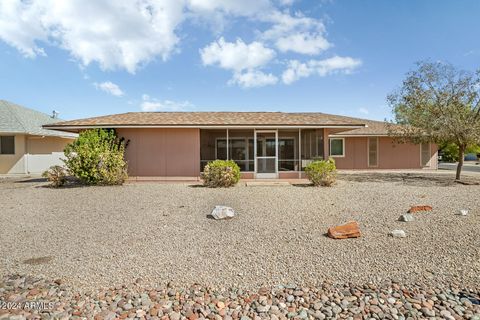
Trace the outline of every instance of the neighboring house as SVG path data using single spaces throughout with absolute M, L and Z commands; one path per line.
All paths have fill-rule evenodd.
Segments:
M 60 158 L 63 154 L 63 150 L 66 144 L 72 141 L 78 136 L 73 133 L 44 129 L 42 125 L 58 122 L 59 120 L 43 113 L 30 109 L 2 100 L 0 100 L 0 174 L 18 174 L 41 173 L 49 167 L 56 164 L 62 164 Z
M 313 160 L 333 157 L 340 169 L 437 169 L 437 145 L 396 144 L 388 135 L 384 123 L 373 121 L 319 113 L 241 112 L 136 112 L 62 122 L 44 126 L 50 129 L 78 132 L 90 128 L 114 128 L 119 136 L 129 141 L 125 156 L 129 167 L 129 174 L 140 179 L 165 179 L 198 178 L 205 165 L 210 161 L 217 159 L 233 159 L 240 166 L 243 178 L 302 178 L 304 167 Z

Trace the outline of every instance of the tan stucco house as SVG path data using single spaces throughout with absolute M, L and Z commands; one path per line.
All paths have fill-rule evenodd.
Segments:
M 207 162 L 216 159 L 231 159 L 236 161 L 241 169 L 243 178 L 301 178 L 306 165 L 313 160 L 334 157 L 339 169 L 437 169 L 437 146 L 432 144 L 398 144 L 388 137 L 386 128 L 383 122 L 319 113 L 245 112 L 133 112 L 127 113 L 55 123 L 43 126 L 48 129 L 75 132 L 92 128 L 114 128 L 119 136 L 129 141 L 125 156 L 128 163 L 129 175 L 141 179 L 197 179 Z
M 44 128 L 74 132 L 92 128 L 114 128 L 119 136 L 129 141 L 126 153 L 130 175 L 139 179 L 198 179 L 204 166 L 211 160 L 220 159 L 233 159 L 240 166 L 243 178 L 301 178 L 306 165 L 313 160 L 334 157 L 339 169 L 437 169 L 437 146 L 432 144 L 398 144 L 388 137 L 384 122 L 374 121 L 320 113 L 242 112 L 135 112 L 48 124 Z
M 52 116 L 8 102 L 0 99 L 0 174 L 35 174 L 40 173 L 53 165 L 62 164 L 61 158 L 65 145 L 75 139 L 77 134 L 69 132 L 65 132 L 54 130 L 49 130 L 42 127 L 44 125 L 60 121 Z

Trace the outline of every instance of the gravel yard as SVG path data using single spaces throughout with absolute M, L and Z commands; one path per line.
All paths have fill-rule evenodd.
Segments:
M 294 284 L 316 286 L 327 280 L 342 283 L 382 283 L 389 278 L 405 284 L 445 285 L 455 284 L 476 289 L 480 282 L 480 186 L 451 184 L 451 176 L 430 174 L 419 175 L 358 173 L 344 175 L 333 188 L 318 188 L 303 186 L 239 186 L 228 189 L 212 189 L 183 184 L 133 183 L 118 187 L 76 187 L 60 189 L 47 188 L 43 182 L 3 181 L 0 185 L 0 244 L 0 271 L 2 276 L 19 273 L 44 276 L 50 279 L 60 279 L 82 290 L 116 286 L 142 279 L 142 283 L 188 286 L 197 283 L 219 289 L 233 287 L 256 289 L 263 285 Z M 327 238 L 325 234 L 329 226 L 345 223 L 351 219 L 359 222 L 363 237 L 357 239 L 335 240 Z M 226 222 L 206 218 L 214 206 L 219 204 L 233 207 L 240 215 Z M 424 204 L 433 205 L 434 211 L 416 214 L 416 221 L 405 223 L 396 220 L 412 206 Z M 401 239 L 388 237 L 392 229 L 404 229 L 408 237 Z M 456 216 L 458 209 L 470 209 L 469 216 Z

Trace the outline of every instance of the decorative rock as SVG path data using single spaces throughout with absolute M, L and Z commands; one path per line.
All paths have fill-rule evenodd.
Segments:
M 406 234 L 404 230 L 394 230 L 390 232 L 390 235 L 395 238 L 405 238 L 406 236 Z
M 328 236 L 331 238 L 336 239 L 357 238 L 361 236 L 358 223 L 354 221 L 352 221 L 342 225 L 328 228 Z
M 413 215 L 408 213 L 407 214 L 403 214 L 399 217 L 399 221 L 406 222 L 410 222 L 415 221 L 415 219 Z
M 465 209 L 461 209 L 460 211 L 459 209 L 458 215 L 464 216 L 468 215 L 469 211 L 470 210 Z
M 266 305 L 268 306 L 264 306 L 260 305 L 259 307 L 258 305 L 256 309 L 258 313 L 267 313 L 269 311 L 270 307 L 271 306 Z
M 181 315 L 179 314 L 181 313 L 175 312 L 171 312 L 169 315 L 170 320 L 180 320 Z
M 408 213 L 413 213 L 425 211 L 432 211 L 433 208 L 431 206 L 427 205 L 422 205 L 418 206 L 413 206 L 409 209 Z
M 219 206 L 215 206 L 215 207 L 211 213 L 211 216 L 216 220 L 226 219 L 230 219 L 234 217 L 236 214 L 232 208 L 230 207 L 218 205 Z
M 41 319 L 84 319 L 107 320 L 132 318 L 171 320 L 321 320 L 332 318 L 357 320 L 370 319 L 402 319 L 441 318 L 451 320 L 463 319 L 480 320 L 480 310 L 477 298 L 480 291 L 474 288 L 460 289 L 456 285 L 448 286 L 430 287 L 425 284 L 405 285 L 398 281 L 387 281 L 382 284 L 375 283 L 359 284 L 333 284 L 328 282 L 310 287 L 265 287 L 258 290 L 242 290 L 231 287 L 232 291 L 218 291 L 198 285 L 186 288 L 159 288 L 154 290 L 140 286 L 126 287 L 119 286 L 114 289 L 102 289 L 94 293 L 80 293 L 67 286 L 60 286 L 48 281 L 25 277 L 16 285 L 17 276 L 7 277 L 2 281 L 0 277 L 0 296 L 10 302 L 22 302 L 32 291 L 47 302 L 54 302 L 57 307 L 42 311 Z M 26 309 L 22 311 L 0 309 L 0 319 L 40 319 L 37 312 Z M 148 301 L 149 306 L 143 305 L 144 300 Z
M 264 287 L 261 287 L 258 292 L 258 294 L 262 296 L 266 296 L 269 292 L 268 288 Z

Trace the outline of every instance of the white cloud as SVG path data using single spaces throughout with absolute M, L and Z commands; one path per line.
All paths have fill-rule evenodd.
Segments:
M 39 47 L 39 42 L 54 44 L 66 50 L 84 65 L 88 65 L 93 62 L 98 62 L 103 70 L 110 70 L 121 68 L 134 73 L 140 65 L 148 62 L 159 55 L 165 61 L 175 49 L 179 41 L 174 31 L 183 19 L 183 1 L 172 0 L 160 1 L 145 0 L 140 1 L 119 0 L 115 1 L 79 0 L 60 1 L 56 0 L 33 0 L 29 1 L 11 0 L 2 0 L 0 4 L 0 38 L 15 47 L 27 57 L 34 57 L 45 52 L 43 48 Z
M 293 60 L 289 61 L 287 69 L 282 73 L 282 79 L 285 84 L 290 84 L 300 79 L 301 78 L 308 77 L 314 74 L 322 77 L 330 74 L 339 73 L 348 74 L 361 65 L 361 60 L 356 59 L 349 57 L 334 56 L 334 57 L 322 60 L 311 60 L 305 63 L 297 60 Z
M 217 11 L 232 15 L 249 16 L 254 15 L 260 12 L 271 9 L 271 4 L 269 0 L 200 0 L 188 0 L 188 4 L 189 8 L 194 12 L 199 13 L 209 13 Z
M 245 88 L 260 87 L 268 85 L 273 85 L 278 82 L 278 78 L 271 74 L 267 74 L 263 72 L 256 70 L 251 70 L 241 73 L 239 72 L 235 73 L 233 77 L 229 82 L 229 84 L 237 84 Z
M 47 35 L 46 30 L 42 27 L 41 20 L 38 18 L 42 10 L 41 6 L 36 3 L 30 5 L 22 1 L 4 0 L 0 2 L 0 39 L 19 50 L 25 57 L 32 58 L 38 55 L 46 55 L 43 49 L 37 46 L 34 40 L 47 40 Z
M 270 28 L 262 33 L 261 38 L 267 41 L 272 41 L 280 51 L 285 52 L 289 51 L 303 54 L 316 55 L 328 49 L 332 46 L 325 37 L 325 26 L 321 21 L 307 17 L 299 13 L 295 15 L 291 15 L 287 13 L 278 11 L 272 13 L 267 15 L 262 15 L 261 19 L 274 25 Z
M 149 111 L 147 112 L 156 111 L 183 111 L 194 106 L 188 101 L 184 101 L 180 102 L 169 100 L 163 100 L 163 101 L 153 98 L 146 94 L 142 95 L 142 102 L 140 106 L 143 111 Z
M 115 96 L 120 97 L 124 95 L 124 93 L 120 88 L 119 86 L 109 81 L 106 82 L 98 83 L 95 82 L 94 85 L 97 89 L 101 90 Z
M 211 44 L 200 50 L 200 52 L 203 64 L 207 66 L 211 65 L 220 67 L 224 69 L 233 71 L 233 77 L 227 82 L 231 85 L 236 84 L 244 88 L 259 87 L 277 83 L 278 78 L 272 74 L 268 74 L 258 70 L 270 62 L 275 56 L 275 51 L 267 47 L 262 43 L 257 41 L 247 44 L 241 39 L 237 39 L 236 42 L 226 42 L 223 37 L 216 41 L 212 42 Z
M 291 14 L 288 7 L 297 0 L 99 0 L 0 0 L 0 40 L 14 47 L 26 57 L 32 58 L 46 54 L 44 46 L 55 46 L 65 50 L 84 67 L 97 62 L 102 70 L 126 70 L 133 74 L 142 66 L 156 59 L 166 60 L 181 49 L 181 39 L 179 31 L 183 23 L 190 20 L 211 23 L 235 22 L 240 17 L 252 24 L 254 40 L 248 43 L 240 38 L 233 42 L 228 42 L 222 37 L 199 50 L 204 66 L 215 66 L 232 71 L 232 78 L 229 83 L 247 87 L 270 85 L 278 82 L 278 75 L 265 71 L 275 61 L 286 62 L 282 55 L 289 52 L 312 56 L 322 54 L 334 45 L 326 39 L 326 29 L 321 20 L 306 16 L 300 11 Z M 359 59 L 334 57 L 329 59 L 304 61 L 300 58 L 290 61 L 282 76 L 283 83 L 290 83 L 313 74 L 324 75 L 335 72 L 349 72 L 359 65 Z M 221 29 L 217 28 L 213 33 L 219 36 Z
M 369 114 L 369 110 L 366 108 L 362 107 L 358 109 L 358 112 L 362 114 L 368 115 Z
M 279 50 L 283 52 L 291 51 L 303 54 L 312 55 L 320 54 L 319 53 L 328 49 L 331 45 L 323 36 L 318 34 L 302 33 L 299 33 L 280 38 L 276 41 L 276 45 Z
M 218 41 L 211 42 L 211 44 L 200 50 L 201 58 L 204 65 L 216 65 L 225 69 L 234 70 L 238 72 L 247 69 L 252 69 L 263 66 L 272 60 L 275 56 L 275 51 L 264 46 L 264 44 L 256 41 L 248 44 L 237 38 L 236 42 L 226 42 L 222 36 Z
M 283 6 L 289 6 L 293 4 L 296 0 L 277 0 L 278 3 Z

